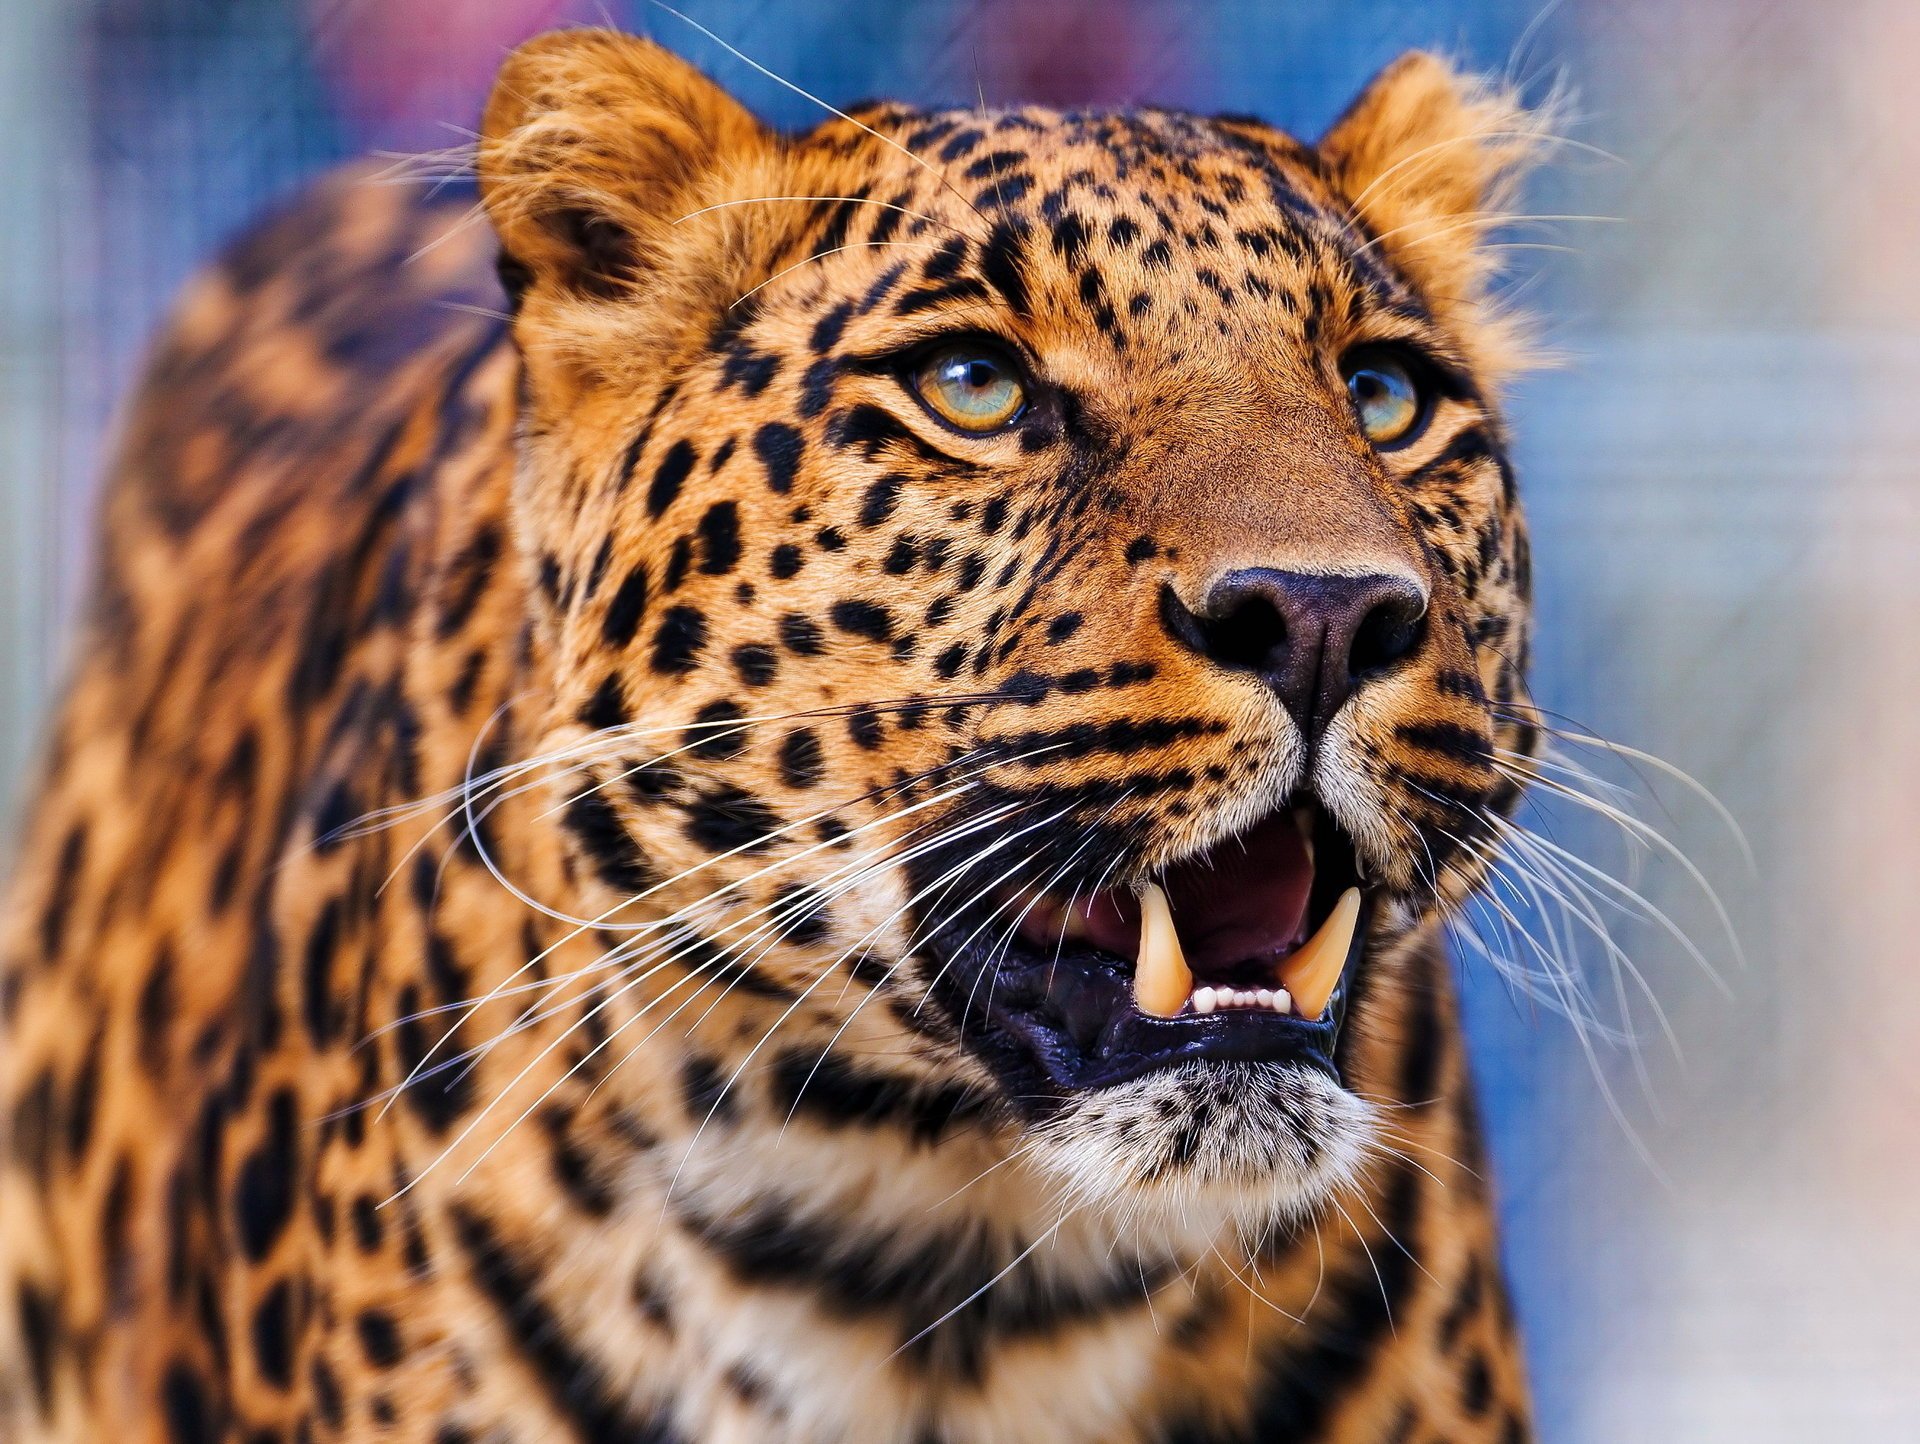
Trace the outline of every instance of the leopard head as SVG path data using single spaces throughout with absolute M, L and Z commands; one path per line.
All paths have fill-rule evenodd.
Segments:
M 1389 1032 L 1395 968 L 1475 886 L 1534 734 L 1518 717 L 1529 629 L 1527 547 L 1494 394 L 1522 357 L 1515 331 L 1490 302 L 1484 231 L 1538 132 L 1531 116 L 1423 53 L 1396 61 L 1313 146 L 1252 120 L 1165 111 L 930 111 L 875 104 L 796 136 L 773 133 L 692 68 L 643 40 L 581 30 L 538 39 L 509 59 L 486 114 L 479 164 L 524 368 L 516 520 L 552 672 L 549 755 L 568 757 L 563 813 L 588 915 L 629 928 L 657 1038 L 726 1025 L 784 1067 L 897 1089 L 961 1089 L 1034 1166 L 1086 1198 L 1262 1218 L 1310 1207 L 1360 1166 L 1376 1123 L 1355 1038 Z

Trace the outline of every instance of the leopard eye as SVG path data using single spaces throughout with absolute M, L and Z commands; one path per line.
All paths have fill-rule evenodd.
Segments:
M 1426 420 L 1429 404 L 1412 359 L 1390 348 L 1373 347 L 1353 353 L 1342 365 L 1348 393 L 1363 435 L 1376 447 L 1391 447 L 1411 441 Z
M 1019 417 L 1027 402 L 1026 389 L 1018 362 L 1004 349 L 983 340 L 971 339 L 940 345 L 920 359 L 909 374 L 912 387 L 926 406 L 940 419 L 961 430 L 982 435 L 1003 428 Z

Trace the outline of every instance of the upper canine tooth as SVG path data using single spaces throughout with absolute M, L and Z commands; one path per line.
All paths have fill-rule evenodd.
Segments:
M 1050 939 L 1060 937 L 1064 926 L 1064 916 L 1058 903 L 1049 898 L 1043 897 L 1030 901 L 1025 912 L 1025 919 L 1036 936 Z
M 1279 972 L 1300 1017 L 1316 1020 L 1323 1014 L 1341 975 L 1352 941 L 1360 909 L 1360 894 L 1357 888 L 1346 888 L 1317 932 L 1291 955 L 1279 963 Z
M 1310 867 L 1315 861 L 1314 824 L 1314 814 L 1310 809 L 1303 807 L 1296 807 L 1293 813 L 1293 819 Z
M 1063 941 L 1073 942 L 1086 940 L 1090 934 L 1088 919 L 1082 904 L 1077 904 L 1065 911 L 1060 932 Z
M 1185 960 L 1165 891 L 1159 885 L 1147 884 L 1140 893 L 1141 929 L 1134 978 L 1135 1002 L 1142 1012 L 1161 1017 L 1172 1017 L 1178 1013 L 1192 991 L 1193 979 Z

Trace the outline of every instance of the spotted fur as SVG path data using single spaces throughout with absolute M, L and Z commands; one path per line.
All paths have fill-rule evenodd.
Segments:
M 152 360 L 105 504 L 98 588 L 5 915 L 0 1211 L 0 1431 L 30 1441 L 1028 1441 L 1523 1441 L 1531 1428 L 1439 925 L 1479 876 L 1489 817 L 1514 802 L 1494 748 L 1526 756 L 1527 551 L 1495 397 L 1521 352 L 1488 301 L 1480 233 L 1538 128 L 1508 100 L 1417 54 L 1398 61 L 1314 147 L 1251 120 L 1165 112 L 930 112 L 879 104 L 795 138 L 772 135 L 697 73 L 643 41 L 579 30 L 523 46 L 499 80 L 478 153 L 482 227 L 458 199 L 337 177 L 246 240 L 191 288 Z M 1418 650 L 1358 692 L 1320 740 L 1319 785 L 1383 892 L 1339 1047 L 1342 1086 L 1279 1066 L 1187 1065 L 1077 1097 L 1017 1097 L 971 1046 L 970 999 L 933 963 L 911 894 L 934 861 L 999 856 L 1137 877 L 1238 833 L 1301 786 L 1309 748 L 1270 691 L 1179 646 L 1160 600 L 1237 565 L 1411 570 L 1431 596 Z M 917 406 L 894 370 L 911 341 L 987 330 L 1031 357 L 1047 398 L 1002 436 L 962 436 Z M 1346 348 L 1388 337 L 1420 347 L 1444 384 L 1423 438 L 1386 454 L 1359 435 L 1335 366 Z

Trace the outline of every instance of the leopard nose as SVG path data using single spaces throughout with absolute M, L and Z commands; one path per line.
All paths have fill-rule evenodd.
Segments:
M 1352 576 L 1245 567 L 1216 578 L 1196 609 L 1187 607 L 1170 584 L 1162 593 L 1162 618 L 1174 639 L 1222 668 L 1252 672 L 1274 690 L 1308 739 L 1316 738 L 1359 685 L 1414 652 L 1421 640 L 1427 600 L 1424 590 L 1409 577 L 1378 574 Z

